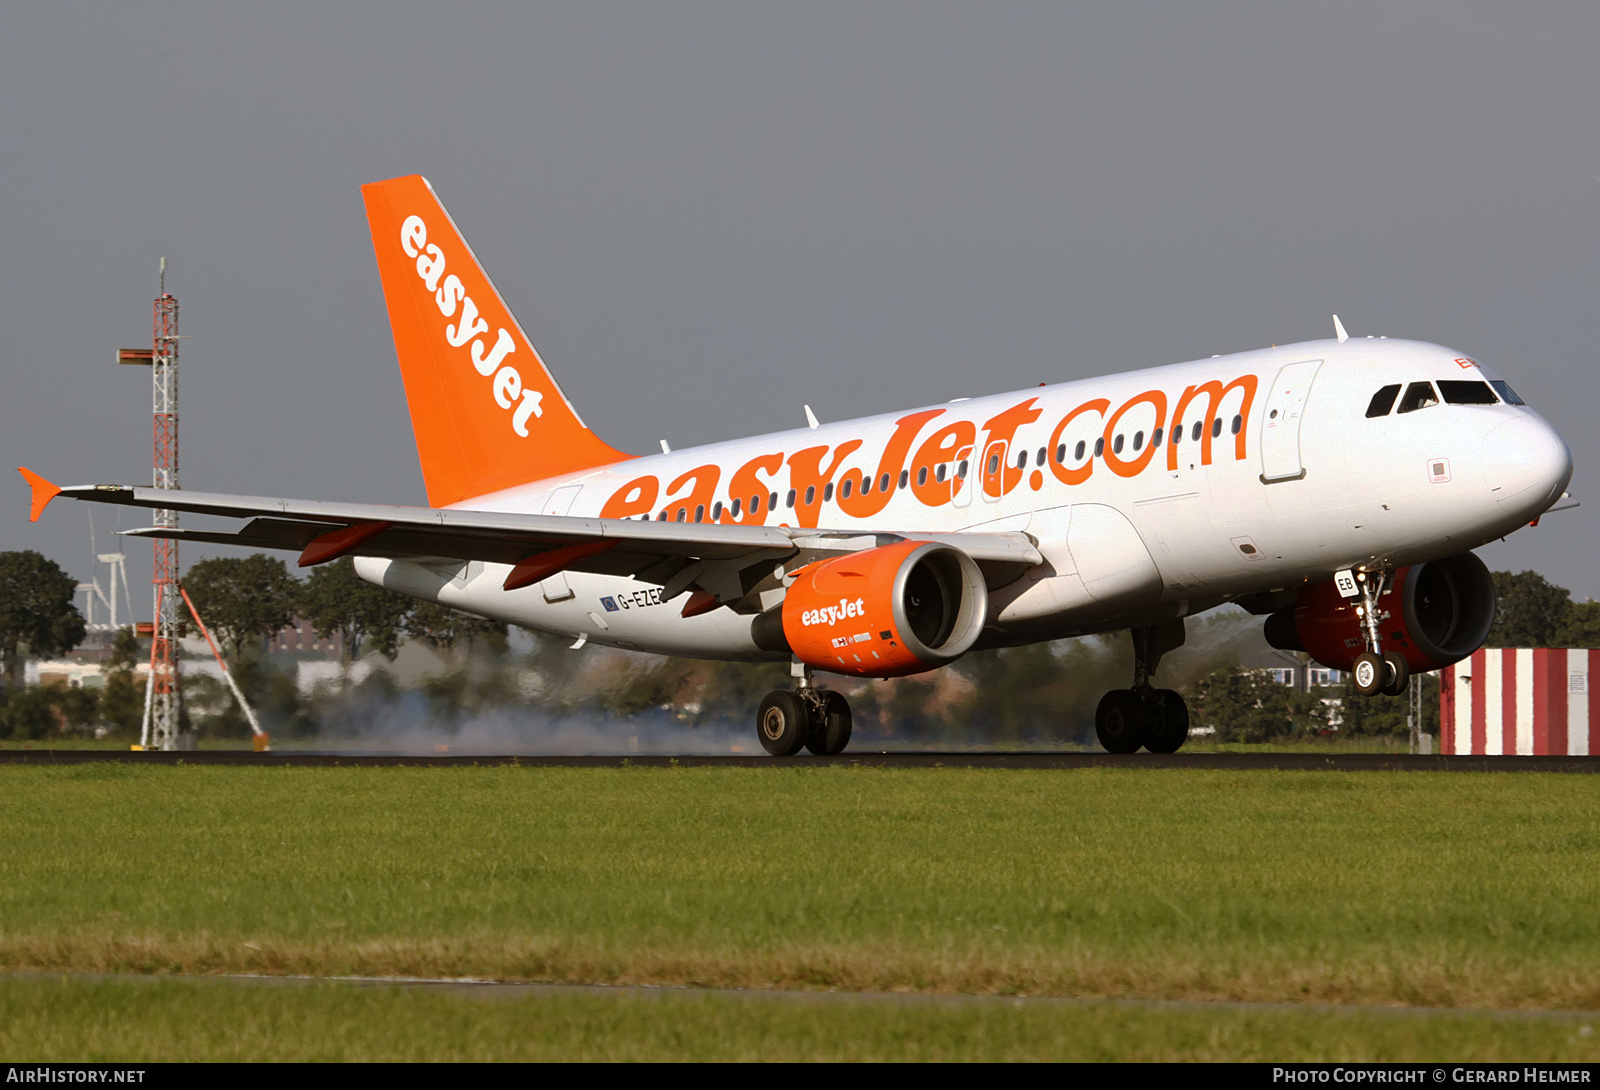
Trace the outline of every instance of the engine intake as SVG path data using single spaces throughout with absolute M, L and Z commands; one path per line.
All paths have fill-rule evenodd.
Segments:
M 1483 644 L 1494 621 L 1497 600 L 1492 577 L 1483 561 L 1470 552 L 1440 560 L 1397 569 L 1389 592 L 1378 599 L 1382 648 L 1403 653 L 1414 673 L 1438 669 L 1464 659 Z M 1355 608 L 1358 600 L 1341 598 L 1331 581 L 1302 588 L 1293 608 L 1269 615 L 1263 630 L 1269 643 L 1282 649 L 1306 651 L 1323 666 L 1347 671 L 1366 646 Z
M 832 672 L 871 677 L 892 677 L 922 672 L 951 662 L 969 649 L 981 633 L 987 610 L 987 587 L 975 561 L 958 549 L 941 543 L 907 541 L 812 564 L 800 570 L 781 607 L 782 634 L 790 650 L 807 665 Z

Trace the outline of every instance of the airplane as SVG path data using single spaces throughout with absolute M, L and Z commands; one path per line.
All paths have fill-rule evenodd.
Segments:
M 1350 337 L 1336 316 L 1334 337 L 823 424 L 807 405 L 804 428 L 638 457 L 609 446 L 590 429 L 549 371 L 426 180 L 415 174 L 362 187 L 429 507 L 340 503 L 110 485 L 57 486 L 26 469 L 35 521 L 54 496 L 249 520 L 231 531 L 150 526 L 133 535 L 297 552 L 303 568 L 351 555 L 361 579 L 428 601 L 577 641 L 668 655 L 739 661 L 790 661 L 793 688 L 769 692 L 755 714 L 758 740 L 772 756 L 841 753 L 853 731 L 848 700 L 815 682 L 814 672 L 882 679 L 938 669 L 973 651 L 1128 629 L 1136 652 L 1131 685 L 1106 692 L 1096 711 L 1096 737 L 1111 753 L 1176 752 L 1190 732 L 1182 696 L 1151 684 L 1161 656 L 1184 643 L 1185 619 L 1230 602 L 1262 617 L 1268 641 L 1352 674 L 1360 693 L 1403 693 L 1412 675 L 1464 659 L 1486 639 L 1497 606 L 1490 572 L 1472 550 L 1566 505 L 1573 460 L 1564 439 L 1495 372 L 1457 350 L 1415 340 Z

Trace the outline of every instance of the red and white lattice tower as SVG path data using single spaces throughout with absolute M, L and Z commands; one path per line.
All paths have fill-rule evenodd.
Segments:
M 183 606 L 179 588 L 179 562 L 178 541 L 154 537 L 154 627 L 147 717 L 147 745 L 158 750 L 178 749 L 181 711 L 181 695 L 178 670 L 179 619 Z M 160 489 L 178 489 L 178 345 L 179 337 L 178 302 L 164 287 L 165 258 L 161 263 L 161 288 L 153 307 L 152 373 L 153 377 L 153 487 Z M 177 527 L 177 511 L 159 509 L 153 513 L 156 527 Z

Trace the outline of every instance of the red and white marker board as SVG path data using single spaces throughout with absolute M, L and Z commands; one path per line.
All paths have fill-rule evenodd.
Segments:
M 1482 648 L 1464 660 L 1441 671 L 1441 753 L 1450 754 L 1497 755 L 1584 755 L 1600 753 L 1600 685 L 1591 685 L 1590 676 L 1600 664 L 1600 650 L 1551 648 L 1523 649 Z

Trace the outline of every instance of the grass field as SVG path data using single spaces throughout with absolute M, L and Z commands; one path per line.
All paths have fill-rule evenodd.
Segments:
M 0 970 L 466 977 L 563 982 L 1385 1004 L 1439 1007 L 1600 1009 L 1600 778 L 1590 776 L 1315 772 L 881 770 L 790 766 L 692 769 L 59 767 L 0 767 Z M 1191 1019 L 1195 1041 L 1233 1041 L 1249 1018 L 1235 1013 Z M 892 1037 L 897 1020 L 992 1017 L 899 1006 L 878 1021 Z M 508 1027 L 542 1009 L 564 1026 L 559 1001 L 493 1015 Z M 0 1002 L 34 1008 L 18 996 L 43 984 L 11 981 L 0 988 Z M 663 1047 L 644 1022 L 620 1049 Z M 360 1003 L 424 1004 L 458 999 L 410 994 Z M 185 984 L 172 981 L 171 1019 L 184 1022 Z M 69 1003 L 109 985 L 82 983 L 55 993 Z M 1062 1048 L 1045 1015 L 1037 1022 L 1040 1048 Z M 1108 1027 L 1156 1014 L 1118 1010 L 1100 1016 Z M 855 1017 L 817 1008 L 816 1025 Z M 721 999 L 694 1009 L 716 1024 Z
M 847 997 L 781 998 L 683 992 L 608 995 L 585 993 L 502 999 L 425 989 L 337 984 L 270 986 L 196 980 L 0 980 L 0 1054 L 14 1061 L 282 1061 L 559 1060 L 1299 1061 L 1600 1062 L 1600 1019 L 1530 1018 L 1451 1012 L 1425 1015 L 1331 1010 L 1154 1008 L 1102 1003 L 1065 1006 L 1013 999 L 953 1004 Z

